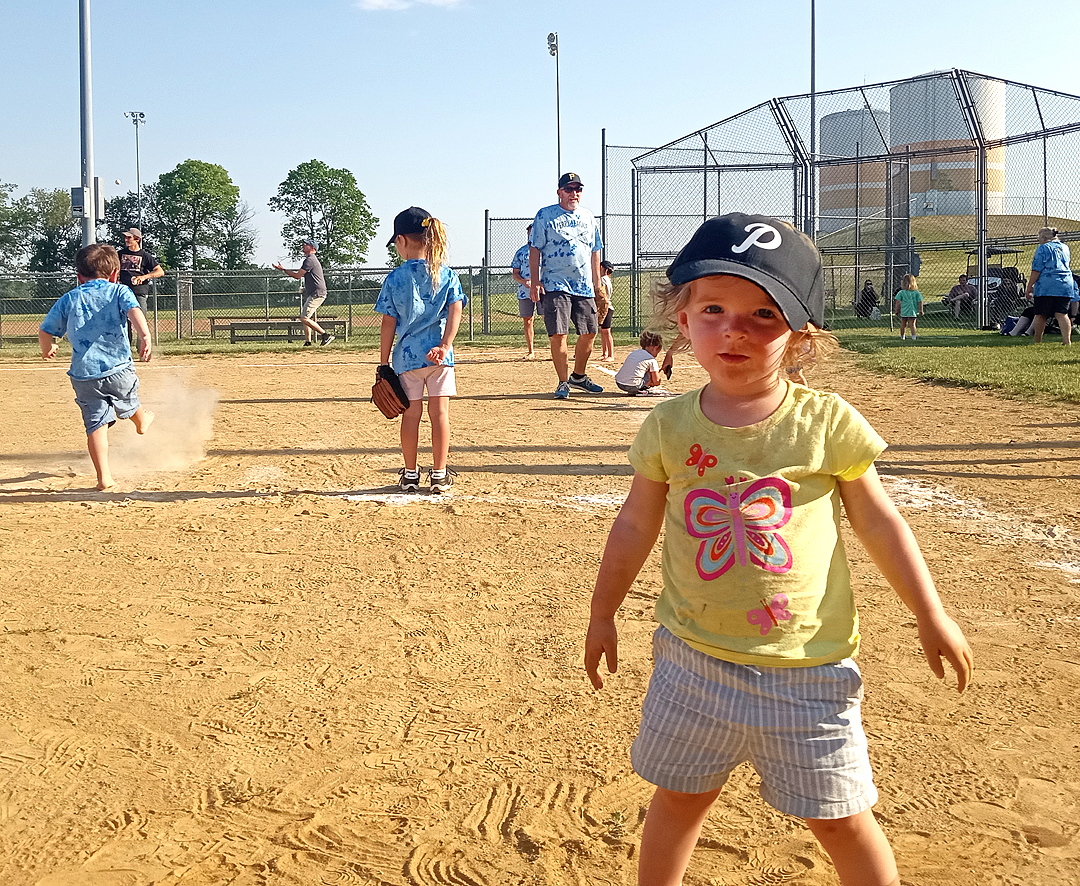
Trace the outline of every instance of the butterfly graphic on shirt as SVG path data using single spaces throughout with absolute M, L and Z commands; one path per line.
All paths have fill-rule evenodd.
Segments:
M 791 614 L 787 607 L 789 600 L 783 593 L 774 595 L 771 601 L 765 599 L 761 600 L 762 608 L 749 610 L 747 614 L 747 620 L 750 624 L 760 626 L 760 635 L 765 636 L 775 627 L 779 626 L 780 621 L 791 620 Z
M 726 477 L 726 488 L 722 491 L 704 488 L 691 490 L 683 501 L 687 531 L 693 537 L 702 539 L 696 558 L 697 571 L 703 580 L 713 580 L 725 574 L 737 563 L 741 566 L 751 564 L 772 573 L 786 573 L 792 568 L 793 562 L 791 551 L 779 530 L 786 525 L 791 516 L 791 488 L 782 478 L 770 477 L 762 478 L 748 484 L 745 477 L 736 483 L 734 477 Z
M 714 467 L 719 463 L 716 456 L 710 454 L 705 451 L 700 444 L 695 443 L 691 447 L 690 452 L 690 456 L 685 463 L 688 467 L 696 465 L 699 477 L 704 475 L 706 469 Z

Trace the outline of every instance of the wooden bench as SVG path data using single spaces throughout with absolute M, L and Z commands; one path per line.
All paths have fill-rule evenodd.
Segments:
M 211 338 L 216 338 L 216 331 L 221 331 L 228 330 L 233 323 L 251 321 L 266 322 L 265 317 L 261 320 L 249 314 L 245 315 L 225 316 L 209 316 Z M 289 320 L 293 318 L 281 317 L 271 317 L 269 321 Z M 326 315 L 325 319 L 330 320 L 337 319 L 337 314 Z M 317 319 L 321 326 L 322 324 L 317 315 Z
M 305 338 L 305 328 L 301 320 L 249 320 L 229 322 L 230 343 L 246 341 L 297 341 Z M 344 337 L 347 333 L 348 322 L 343 319 L 318 318 L 317 322 L 328 332 L 336 336 Z

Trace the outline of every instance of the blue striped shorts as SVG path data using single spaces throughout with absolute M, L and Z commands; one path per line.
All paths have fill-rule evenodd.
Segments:
M 641 727 L 630 754 L 634 770 L 646 780 L 667 790 L 699 794 L 720 788 L 738 763 L 749 761 L 761 777 L 761 797 L 778 811 L 802 818 L 838 819 L 872 808 L 877 799 L 860 714 L 863 681 L 853 659 L 812 667 L 767 668 L 725 662 L 696 650 L 660 626 L 653 637 L 654 670 L 643 706 Z

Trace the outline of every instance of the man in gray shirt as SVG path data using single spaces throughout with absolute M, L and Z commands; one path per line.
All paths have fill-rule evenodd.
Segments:
M 305 328 L 305 339 L 304 346 L 312 346 L 312 333 L 319 333 L 319 345 L 326 345 L 333 341 L 335 337 L 320 326 L 315 318 L 316 309 L 325 301 L 327 293 L 322 266 L 315 254 L 318 247 L 317 241 L 310 239 L 304 241 L 302 248 L 305 257 L 299 269 L 293 270 L 284 268 L 279 262 L 272 266 L 296 279 L 303 279 L 303 295 L 300 319 Z

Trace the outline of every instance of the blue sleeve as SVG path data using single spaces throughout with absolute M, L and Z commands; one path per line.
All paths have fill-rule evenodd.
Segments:
M 463 306 L 467 303 L 467 299 L 461 285 L 460 279 L 453 269 L 447 268 L 447 272 L 449 276 L 448 283 L 446 303 L 449 305 L 455 302 L 462 302 Z
M 1036 250 L 1033 258 L 1032 267 L 1032 271 L 1042 272 L 1046 266 L 1047 254 L 1049 250 L 1046 244 L 1040 244 Z
M 41 330 L 55 337 L 61 337 L 66 333 L 67 323 L 67 306 L 69 301 L 66 295 L 55 302 L 40 325 Z
M 393 300 L 392 292 L 394 288 L 394 282 L 395 272 L 392 271 L 385 279 L 374 307 L 375 312 L 398 319 L 399 314 Z
M 140 306 L 133 292 L 128 286 L 121 284 L 117 284 L 119 288 L 118 300 L 120 305 L 122 315 L 125 319 L 129 310 Z
M 545 224 L 541 217 L 541 213 L 537 213 L 535 217 L 529 239 L 529 246 L 538 249 L 542 249 L 546 241 L 546 233 Z

